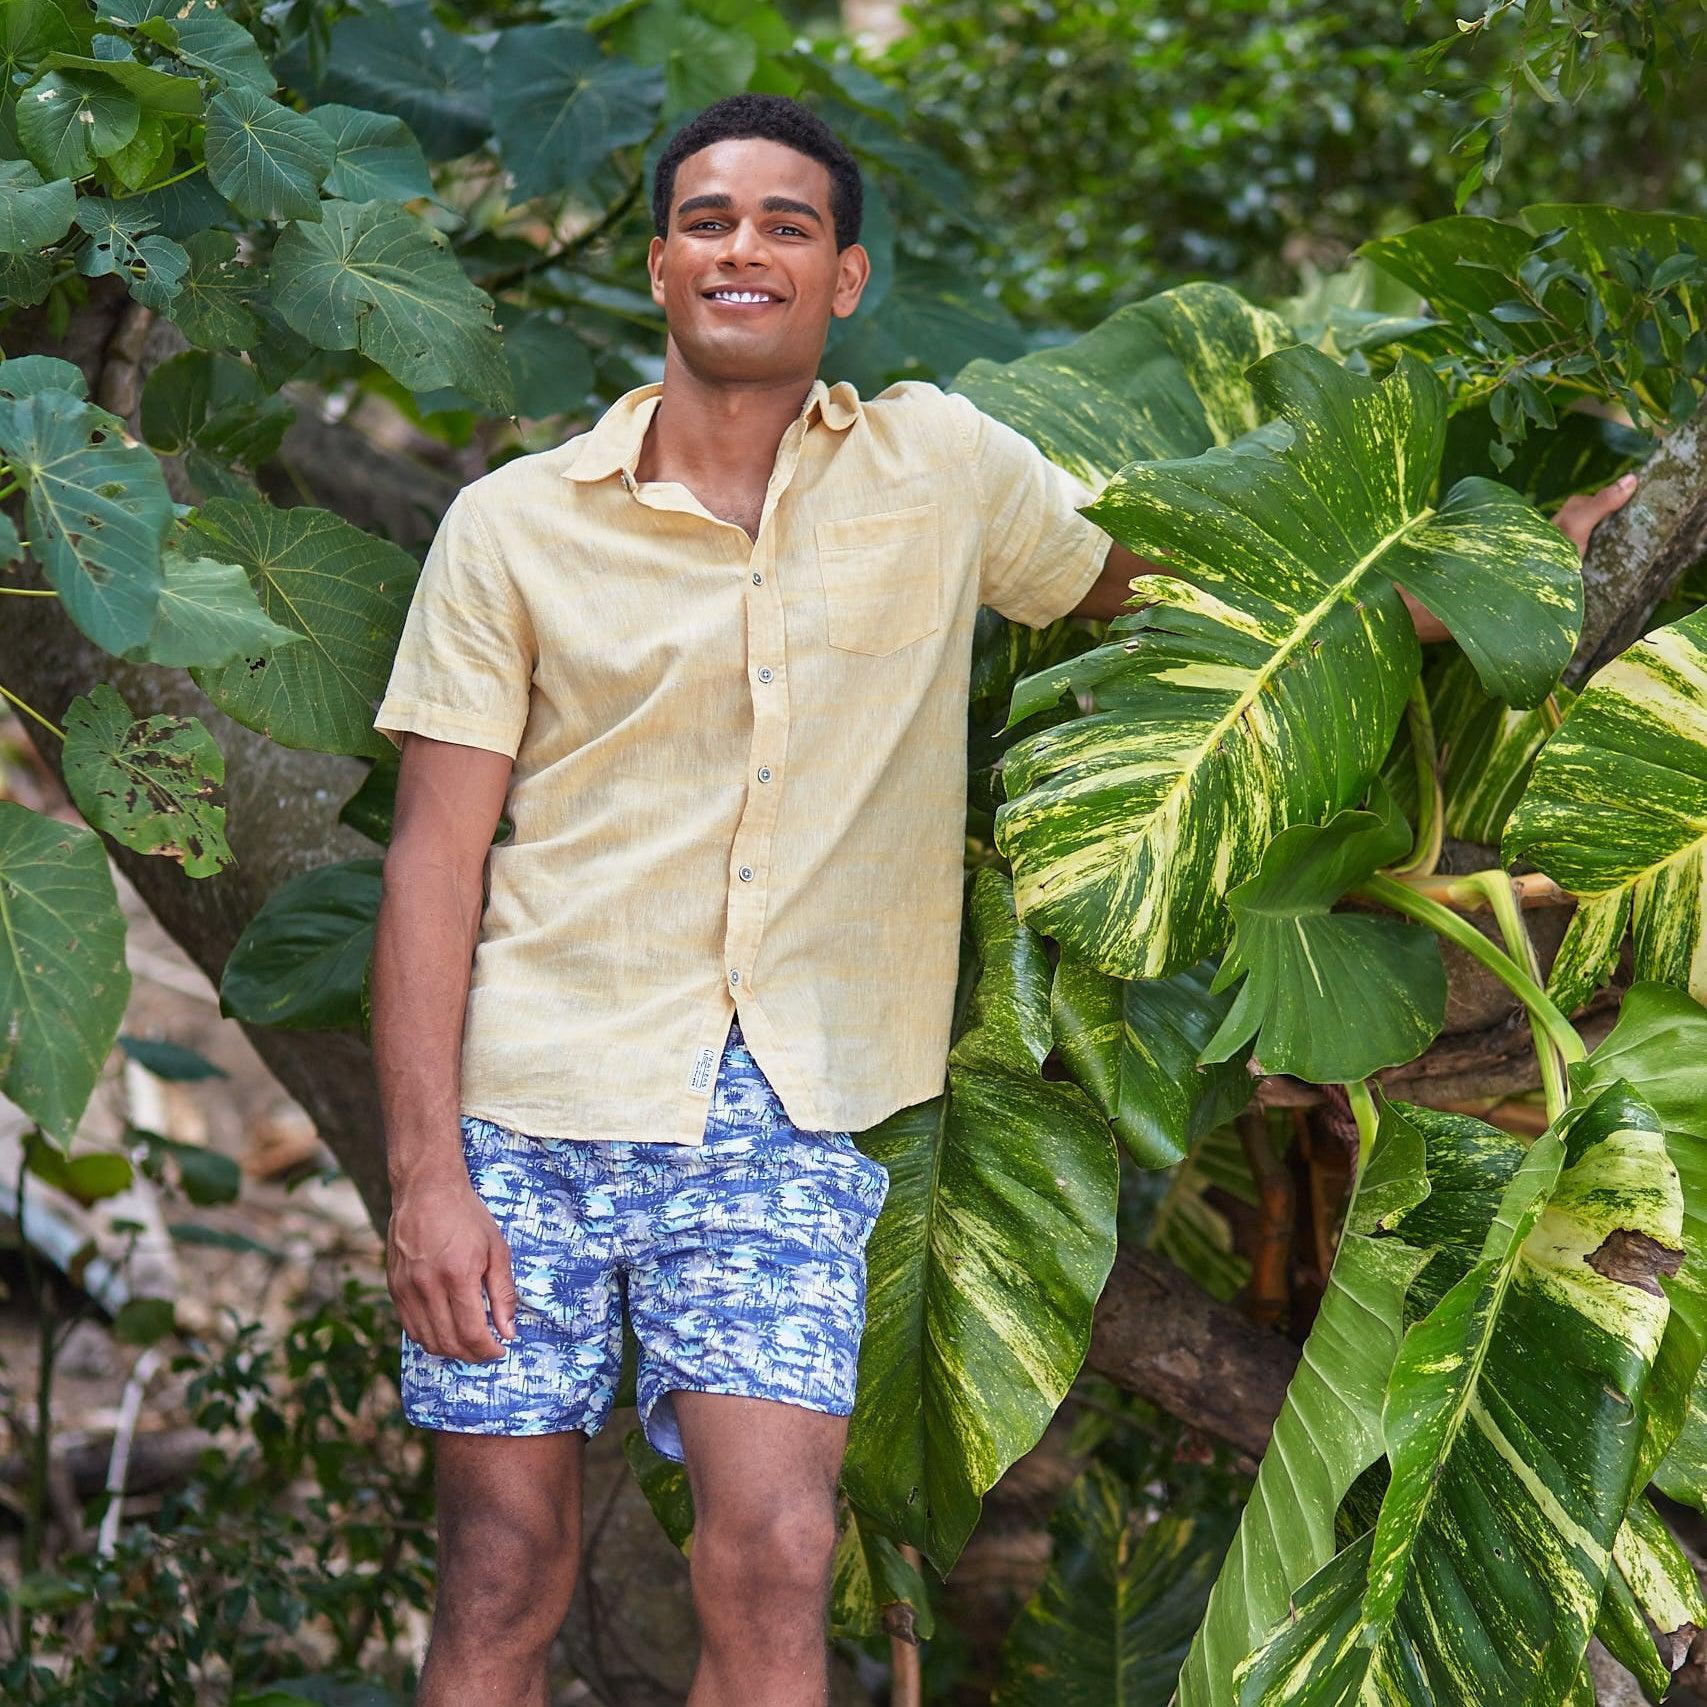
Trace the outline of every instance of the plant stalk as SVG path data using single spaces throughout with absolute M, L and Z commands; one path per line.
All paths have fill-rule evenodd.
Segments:
M 1509 988 L 1524 1005 L 1532 1021 L 1554 1043 L 1567 1065 L 1586 1059 L 1587 1050 L 1577 1032 L 1536 981 L 1507 954 L 1446 906 L 1400 882 L 1378 873 L 1351 891 L 1354 895 L 1386 907 L 1431 928 L 1467 952 Z

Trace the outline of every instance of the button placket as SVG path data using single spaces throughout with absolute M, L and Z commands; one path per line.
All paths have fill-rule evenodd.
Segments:
M 768 488 L 750 560 L 751 591 L 746 599 L 749 659 L 765 660 L 750 670 L 749 685 L 753 705 L 752 774 L 760 785 L 772 784 L 785 758 L 790 722 L 784 651 L 785 633 L 780 592 L 775 575 L 775 534 L 771 524 L 776 505 L 794 472 L 806 426 L 804 415 L 786 433 Z M 750 787 L 735 833 L 732 861 L 736 878 L 728 897 L 725 960 L 730 988 L 751 983 L 750 969 L 758 946 L 767 896 L 768 861 L 779 808 L 780 791 L 772 786 Z

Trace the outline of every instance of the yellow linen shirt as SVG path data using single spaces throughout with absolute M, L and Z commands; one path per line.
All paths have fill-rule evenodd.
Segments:
M 966 398 L 921 381 L 901 381 L 863 402 L 850 384 L 817 382 L 780 441 L 756 539 L 706 510 L 680 482 L 637 482 L 633 470 L 662 385 L 646 384 L 619 398 L 587 432 L 498 466 L 456 494 L 426 555 L 374 727 L 399 744 L 405 729 L 514 757 L 505 809 L 515 834 L 488 852 L 486 901 L 471 972 L 460 1062 L 461 1109 L 535 1136 L 700 1143 L 731 1012 L 796 1126 L 859 1131 L 943 1089 L 957 971 L 963 873 L 970 652 L 977 605 L 1037 628 L 1071 611 L 1098 576 L 1110 537 L 1076 511 L 1096 493 Z

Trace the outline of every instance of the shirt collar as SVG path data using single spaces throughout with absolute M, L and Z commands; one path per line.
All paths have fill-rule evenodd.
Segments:
M 582 482 L 598 480 L 625 470 L 632 477 L 645 433 L 663 389 L 662 382 L 654 382 L 635 388 L 617 399 L 588 431 L 576 440 L 561 471 L 564 478 Z M 834 430 L 843 430 L 862 416 L 862 402 L 853 383 L 843 380 L 830 387 L 821 377 L 815 379 L 798 417 L 809 422 L 816 413 Z

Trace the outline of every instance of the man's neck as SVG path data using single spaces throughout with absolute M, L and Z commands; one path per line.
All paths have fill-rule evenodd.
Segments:
M 768 481 L 784 431 L 798 415 L 813 386 L 815 374 L 746 384 L 709 381 L 689 368 L 672 345 L 667 349 L 662 391 L 637 460 L 636 475 L 640 481 L 678 481 L 696 490 L 700 483 L 721 490 Z

